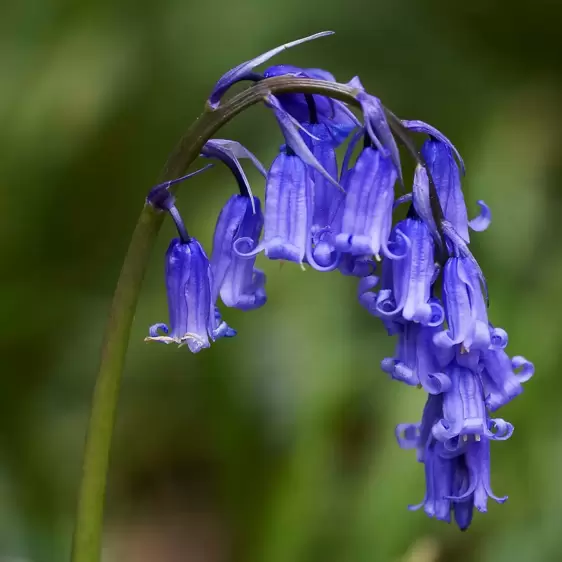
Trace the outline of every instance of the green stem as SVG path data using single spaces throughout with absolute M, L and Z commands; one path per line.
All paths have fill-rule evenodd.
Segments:
M 112 303 L 101 354 L 101 361 L 94 391 L 84 453 L 83 469 L 72 548 L 72 562 L 100 562 L 105 493 L 111 443 L 121 378 L 133 319 L 150 253 L 165 215 L 145 205 L 135 228 L 121 271 Z M 267 94 L 293 93 L 322 94 L 356 105 L 355 90 L 344 85 L 309 79 L 290 77 L 275 77 L 258 83 L 234 97 L 216 110 L 206 110 L 181 140 L 165 167 L 163 181 L 174 179 L 182 174 L 197 157 L 205 142 L 233 117 L 250 106 L 262 101 Z

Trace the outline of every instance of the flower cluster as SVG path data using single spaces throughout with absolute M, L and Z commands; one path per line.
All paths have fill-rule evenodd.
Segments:
M 507 356 L 507 334 L 488 320 L 488 296 L 484 275 L 469 249 L 469 230 L 484 231 L 491 222 L 490 209 L 480 200 L 480 216 L 469 221 L 461 187 L 464 163 L 453 145 L 440 131 L 420 121 L 400 121 L 383 107 L 379 99 L 367 93 L 357 77 L 348 84 L 363 115 L 360 121 L 344 103 L 319 94 L 287 93 L 263 99 L 277 120 L 285 141 L 267 172 L 253 154 L 234 141 L 212 139 L 205 144 L 200 156 L 220 160 L 232 170 L 240 190 L 227 201 L 217 220 L 210 261 L 198 240 L 189 236 L 176 208 L 170 182 L 154 187 L 146 200 L 158 209 L 170 212 L 180 236 L 172 241 L 165 258 L 170 327 L 159 323 L 150 328 L 149 340 L 186 345 L 195 353 L 221 337 L 230 337 L 237 333 L 222 320 L 217 304 L 219 296 L 225 306 L 249 310 L 265 305 L 265 274 L 255 267 L 256 256 L 262 252 L 269 258 L 305 264 L 319 271 L 337 271 L 358 278 L 359 303 L 383 322 L 389 334 L 398 338 L 394 357 L 382 359 L 381 369 L 393 379 L 421 388 L 429 395 L 420 423 L 397 426 L 397 437 L 401 447 L 417 449 L 417 460 L 425 465 L 426 495 L 420 506 L 429 516 L 450 522 L 452 514 L 461 529 L 469 527 L 474 509 L 486 511 L 487 497 L 504 502 L 492 493 L 490 483 L 490 442 L 510 438 L 514 426 L 490 414 L 522 392 L 522 384 L 533 375 L 533 365 L 521 356 Z M 294 76 L 332 82 L 336 79 L 325 70 L 278 65 L 257 74 L 254 69 L 284 49 L 323 34 L 279 47 L 232 69 L 218 81 L 208 101 L 209 110 L 217 109 L 230 86 L 242 80 L 257 82 L 274 77 Z M 396 197 L 396 184 L 404 184 L 395 133 L 402 141 L 417 133 L 426 136 L 420 151 L 412 151 L 416 162 L 412 193 Z M 254 196 L 238 159 L 248 157 L 266 178 L 264 212 L 259 198 Z M 405 219 L 393 224 L 394 210 L 403 203 L 410 205 Z M 338 167 L 336 149 L 349 139 L 342 167 Z

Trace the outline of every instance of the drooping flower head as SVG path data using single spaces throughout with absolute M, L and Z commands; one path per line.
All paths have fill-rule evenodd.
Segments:
M 451 522 L 451 512 L 460 530 L 466 530 L 472 521 L 473 509 L 483 512 L 487 511 L 487 499 L 490 497 L 500 503 L 506 502 L 507 497 L 498 497 L 493 494 L 490 483 L 490 437 L 478 433 L 466 434 L 458 440 L 455 447 L 448 446 L 445 442 L 435 439 L 433 428 L 440 425 L 439 417 L 449 408 L 445 402 L 448 393 L 456 391 L 451 389 L 444 392 L 444 399 L 439 395 L 430 395 L 420 424 L 402 424 L 396 427 L 396 435 L 400 447 L 407 449 L 413 448 L 417 450 L 418 461 L 424 464 L 426 483 L 426 493 L 423 501 L 419 505 L 409 506 L 413 510 L 423 508 L 427 515 L 447 522 Z
M 171 242 L 166 255 L 166 267 L 165 272 L 169 314 L 169 326 L 161 323 L 151 326 L 146 341 L 158 341 L 164 343 L 186 344 L 193 353 L 210 346 L 209 339 L 214 340 L 224 336 L 230 337 L 235 333 L 217 316 L 211 296 L 212 276 L 209 261 L 199 242 L 191 237 L 186 242 L 177 237 Z M 158 333 L 163 331 L 164 335 Z
M 404 258 L 406 254 L 396 254 L 389 248 L 389 239 L 392 226 L 392 212 L 394 200 L 394 187 L 397 177 L 396 169 L 390 158 L 385 156 L 377 149 L 367 146 L 361 152 L 354 167 L 345 176 L 345 181 L 343 187 L 346 193 L 345 202 L 340 232 L 336 235 L 336 247 L 339 251 L 349 253 L 353 255 L 374 255 L 380 260 L 380 253 L 392 259 L 399 259 Z
M 335 250 L 335 236 L 341 228 L 341 220 L 346 194 L 315 169 L 310 170 L 312 184 L 313 202 L 313 209 L 311 233 L 313 246 L 312 253 L 314 261 L 321 266 L 327 266 L 338 259 Z M 322 123 L 306 124 L 304 126 L 310 134 L 303 134 L 303 139 L 309 147 L 311 152 L 326 172 L 336 181 L 338 177 L 338 167 L 335 149 L 336 143 L 328 126 Z
M 260 307 L 266 302 L 265 286 L 265 274 L 255 267 L 255 256 L 248 258 L 242 258 L 233 250 L 236 243 L 241 251 L 251 252 L 258 243 L 263 224 L 263 218 L 260 201 L 256 198 L 252 199 L 245 195 L 232 195 L 220 213 L 215 230 L 211 260 L 211 266 L 213 273 L 213 299 L 217 300 L 218 294 L 226 306 L 248 310 Z
M 226 305 L 248 310 L 265 304 L 264 274 L 254 267 L 257 254 L 262 251 L 267 257 L 307 264 L 320 271 L 339 270 L 342 274 L 358 277 L 358 302 L 383 323 L 389 335 L 396 336 L 395 354 L 382 360 L 381 367 L 392 379 L 423 389 L 428 397 L 420 423 L 398 425 L 397 436 L 401 447 L 416 449 L 418 461 L 424 465 L 426 492 L 422 503 L 409 509 L 422 508 L 429 516 L 468 528 L 476 511 L 486 511 L 489 496 L 501 503 L 506 499 L 493 495 L 490 484 L 490 443 L 509 439 L 514 429 L 509 422 L 490 414 L 522 393 L 522 385 L 534 374 L 534 366 L 523 357 L 506 355 L 507 332 L 490 324 L 488 290 L 483 271 L 469 248 L 469 230 L 484 231 L 492 220 L 487 206 L 479 200 L 480 216 L 469 221 L 461 184 L 465 166 L 455 146 L 437 129 L 421 121 L 402 121 L 363 87 L 357 76 L 346 85 L 335 83 L 334 75 L 323 69 L 274 64 L 261 73 L 255 68 L 287 48 L 331 33 L 326 31 L 279 47 L 231 69 L 217 82 L 207 103 L 207 116 L 225 114 L 243 106 L 243 94 L 234 98 L 230 108 L 220 106 L 230 86 L 244 80 L 252 81 L 250 102 L 260 97 L 278 124 L 285 141 L 267 173 L 253 154 L 234 141 L 209 140 L 200 152 L 203 157 L 221 160 L 232 170 L 240 191 L 228 199 L 217 220 L 210 264 L 201 245 L 187 233 L 175 206 L 172 186 L 190 175 L 157 186 L 149 193 L 148 203 L 171 214 L 180 235 L 168 248 L 166 272 L 170 323 L 151 326 L 149 340 L 187 344 L 193 352 L 208 346 L 212 339 L 235 334 L 221 319 L 216 303 L 219 295 Z M 264 214 L 259 199 L 254 196 L 238 159 L 249 158 L 266 178 Z M 412 191 L 396 198 L 395 183 L 405 188 L 397 140 L 412 157 L 415 165 Z M 394 208 L 406 201 L 411 204 L 406 218 L 393 225 Z M 340 170 L 335 150 L 351 135 Z M 345 103 L 329 98 L 331 94 L 361 109 L 362 119 L 356 118 Z M 426 136 L 420 150 L 412 137 L 415 132 Z M 363 139 L 363 147 L 355 159 L 356 144 Z
M 465 257 L 451 257 L 445 265 L 443 273 L 443 283 L 442 290 L 448 327 L 446 331 L 438 332 L 435 337 L 435 343 L 442 347 L 452 347 L 456 345 L 462 345 L 463 349 L 467 351 L 473 349 L 486 351 L 491 343 L 487 309 L 478 273 L 472 261 Z
M 482 201 L 477 201 L 480 208 L 480 215 L 473 220 L 469 221 L 461 184 L 461 174 L 464 174 L 464 163 L 459 153 L 453 144 L 439 131 L 433 127 L 421 121 L 401 121 L 408 130 L 429 135 L 422 147 L 421 154 L 428 167 L 429 172 L 436 187 L 441 207 L 445 218 L 465 242 L 469 242 L 469 227 L 473 230 L 479 232 L 486 230 L 491 222 L 491 213 L 487 205 Z

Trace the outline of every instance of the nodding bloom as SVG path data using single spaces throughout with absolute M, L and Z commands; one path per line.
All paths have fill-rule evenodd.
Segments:
M 495 411 L 509 402 L 523 391 L 522 384 L 528 381 L 534 374 L 534 365 L 522 356 L 515 356 L 511 359 L 502 348 L 493 347 L 481 354 L 480 371 L 485 391 L 485 404 L 491 411 Z
M 405 257 L 405 253 L 399 254 L 393 252 L 389 246 L 389 239 L 392 226 L 392 212 L 394 201 L 394 187 L 397 177 L 396 169 L 390 158 L 386 157 L 377 149 L 367 146 L 361 152 L 354 167 L 346 173 L 343 186 L 346 193 L 340 232 L 336 235 L 335 242 L 336 247 L 339 251 L 356 255 L 375 255 L 379 261 L 381 253 L 385 256 L 392 259 L 400 259 Z
M 215 302 L 219 295 L 226 306 L 248 310 L 260 307 L 266 302 L 265 286 L 265 274 L 260 270 L 255 268 L 255 256 L 248 259 L 242 258 L 234 251 L 234 245 L 238 244 L 239 248 L 249 251 L 253 250 L 258 243 L 263 224 L 263 218 L 260 201 L 257 197 L 252 198 L 245 195 L 232 195 L 219 215 L 215 230 L 211 260 L 211 267 L 213 274 L 212 296 Z M 246 244 L 246 248 L 241 248 L 242 244 Z
M 446 399 L 447 391 L 444 399 L 439 395 L 430 395 L 424 409 L 422 420 L 419 424 L 402 424 L 397 427 L 396 435 L 400 447 L 407 449 L 413 448 L 417 450 L 418 461 L 424 464 L 426 481 L 426 493 L 423 501 L 419 505 L 409 506 L 413 510 L 423 508 L 427 515 L 447 522 L 451 522 L 451 512 L 461 530 L 466 530 L 472 521 L 473 509 L 483 512 L 487 511 L 487 499 L 490 497 L 500 503 L 506 502 L 507 497 L 497 497 L 492 493 L 490 481 L 490 438 L 480 434 L 471 434 L 464 437 L 452 448 L 442 441 L 436 440 L 432 434 L 432 429 L 440 423 L 439 417 L 447 410 Z
M 390 375 L 393 379 L 401 381 L 411 386 L 420 386 L 430 394 L 440 394 L 449 390 L 451 383 L 449 376 L 442 371 L 450 358 L 436 350 L 432 340 L 434 329 L 413 322 L 400 323 L 395 356 L 383 359 L 381 363 L 382 370 Z
M 394 259 L 391 264 L 392 270 L 392 287 L 381 294 L 376 307 L 376 312 L 379 316 L 394 319 L 399 317 L 403 320 L 417 322 L 427 326 L 436 325 L 442 322 L 443 318 L 442 308 L 436 299 L 432 298 L 432 285 L 438 272 L 434 255 L 434 240 L 425 222 L 413 216 L 398 223 L 394 229 L 394 238 L 397 244 L 401 240 L 401 245 L 406 251 L 405 259 Z
M 169 314 L 169 326 L 161 323 L 150 326 L 149 335 L 144 341 L 158 341 L 164 343 L 186 344 L 193 354 L 210 346 L 209 339 L 214 340 L 224 336 L 231 337 L 236 333 L 222 322 L 211 297 L 212 277 L 209 261 L 200 243 L 195 238 L 188 238 L 184 241 L 178 237 L 171 242 L 166 255 L 166 267 L 165 272 Z
M 444 216 L 451 224 L 455 230 L 465 242 L 469 242 L 469 227 L 473 230 L 479 232 L 486 230 L 491 222 L 491 213 L 489 207 L 482 201 L 477 201 L 480 208 L 480 215 L 474 219 L 468 220 L 467 211 L 461 186 L 461 173 L 464 174 L 464 162 L 454 145 L 441 133 L 433 127 L 420 121 L 401 121 L 409 130 L 427 134 L 430 138 L 425 141 L 422 147 L 421 154 L 427 165 L 438 194 L 440 203 Z
M 252 257 L 264 249 L 266 257 L 290 261 L 302 264 L 309 244 L 312 215 L 312 191 L 310 174 L 304 162 L 289 148 L 284 146 L 274 161 L 267 175 L 265 201 L 265 211 L 264 234 L 263 240 L 256 248 L 249 252 L 241 252 L 240 242 L 234 244 L 234 248 L 240 257 Z
M 345 199 L 345 193 L 339 189 L 322 174 L 312 168 L 310 171 L 312 183 L 313 199 L 313 209 L 311 233 L 313 244 L 312 254 L 315 261 L 321 266 L 327 266 L 338 258 L 335 252 L 335 234 L 339 232 Z M 309 131 L 310 135 L 303 134 L 303 138 L 309 147 L 312 153 L 326 172 L 336 181 L 338 177 L 338 167 L 335 149 L 336 144 L 327 125 L 321 123 L 309 124 L 304 123 L 305 128 Z
M 484 391 L 481 379 L 477 374 L 453 361 L 445 370 L 451 385 L 444 393 L 443 406 L 443 418 L 433 426 L 433 436 L 439 441 L 443 442 L 448 449 L 458 447 L 460 442 L 458 438 L 466 439 L 467 435 L 482 436 L 494 440 L 504 440 L 509 438 L 513 431 L 513 425 L 501 419 L 490 419 L 486 410 Z
M 452 347 L 459 344 L 467 351 L 473 349 L 485 351 L 490 347 L 491 337 L 488 319 L 487 308 L 481 287 L 480 278 L 473 261 L 465 257 L 450 257 L 444 267 L 442 290 L 448 329 L 437 333 L 435 337 L 435 343 L 442 347 Z

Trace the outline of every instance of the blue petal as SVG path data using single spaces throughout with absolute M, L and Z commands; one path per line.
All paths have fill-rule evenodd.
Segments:
M 234 195 L 229 200 L 219 215 L 215 231 L 211 261 L 211 266 L 213 273 L 213 298 L 215 302 L 219 293 L 225 305 L 246 310 L 260 307 L 267 301 L 264 287 L 265 281 L 265 275 L 260 271 L 254 268 L 255 259 L 245 259 L 238 256 L 233 249 L 236 242 L 242 240 L 249 243 L 250 249 L 254 249 L 258 241 L 263 224 L 263 218 L 259 199 L 255 197 L 255 213 L 247 196 Z
M 418 215 L 427 226 L 435 240 L 440 240 L 439 232 L 433 215 L 433 211 L 431 206 L 429 177 L 425 168 L 419 164 L 416 168 L 414 177 L 412 199 L 414 208 Z
M 421 153 L 427 164 L 428 170 L 435 185 L 444 217 L 450 222 L 461 237 L 468 242 L 469 240 L 467 211 L 462 190 L 459 170 L 449 146 L 439 141 L 429 139 L 423 144 Z

